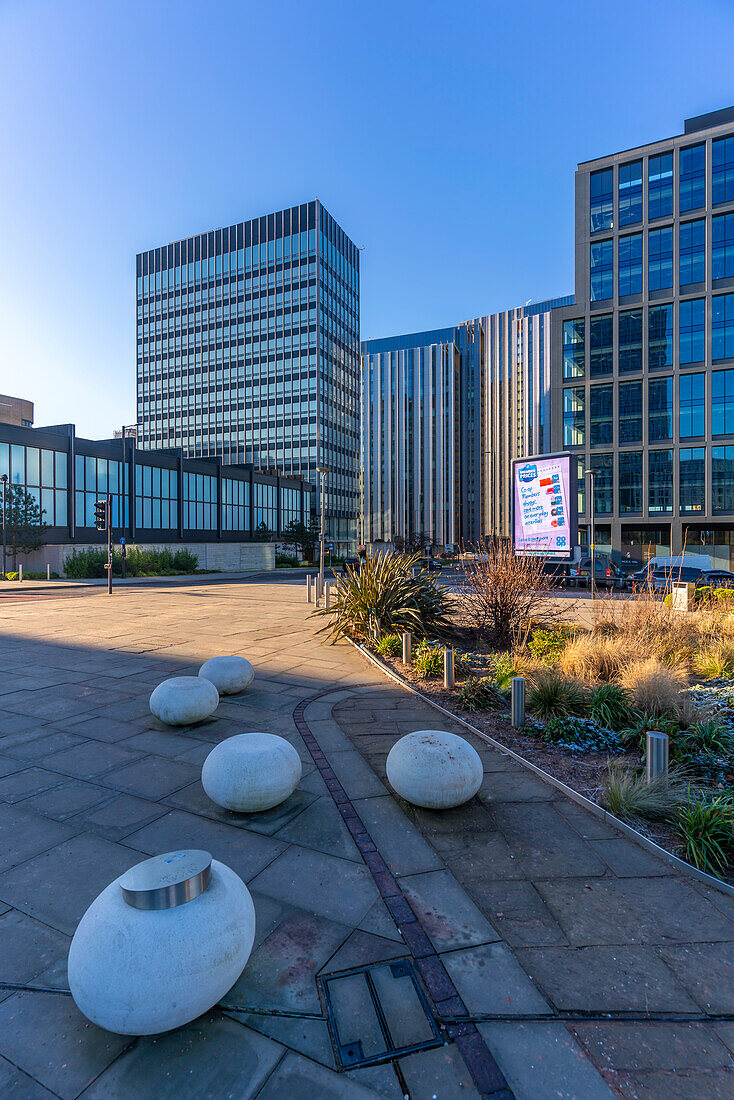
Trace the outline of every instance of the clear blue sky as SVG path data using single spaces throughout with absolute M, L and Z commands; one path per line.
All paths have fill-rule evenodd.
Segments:
M 684 117 L 733 104 L 734 4 L 729 0 L 619 0 L 603 9 L 585 0 L 513 3 L 419 0 L 270 0 L 0 0 L 0 390 L 35 400 L 38 424 L 75 420 L 82 435 L 103 436 L 135 417 L 134 264 L 135 252 L 319 196 L 362 251 L 362 335 L 366 339 L 450 324 L 465 318 L 573 291 L 572 220 L 573 173 L 576 162 L 681 132 Z

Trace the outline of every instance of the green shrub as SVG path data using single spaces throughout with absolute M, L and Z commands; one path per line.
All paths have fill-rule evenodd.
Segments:
M 678 807 L 686 798 L 687 787 L 684 776 L 670 768 L 668 776 L 658 776 L 648 783 L 644 772 L 636 772 L 617 762 L 609 764 L 607 786 L 601 797 L 601 804 L 616 816 L 624 820 L 643 819 L 672 821 Z
M 589 703 L 589 717 L 601 726 L 617 731 L 629 726 L 634 716 L 630 703 L 630 697 L 627 691 L 619 685 L 611 683 L 599 684 L 593 691 Z
M 533 658 L 541 662 L 551 664 L 555 662 L 563 651 L 568 639 L 568 631 L 564 628 L 560 626 L 548 629 L 541 628 L 534 630 L 528 643 L 528 648 Z
M 499 693 L 495 684 L 490 678 L 472 678 L 468 679 L 457 688 L 456 697 L 460 706 L 469 711 L 486 710 L 496 706 L 504 704 L 504 700 Z
M 422 678 L 435 678 L 443 675 L 444 669 L 444 660 L 443 647 L 439 644 L 431 645 L 424 639 L 413 652 L 413 669 Z
M 198 568 L 199 560 L 197 555 L 191 551 L 184 549 L 179 549 L 174 552 L 173 557 L 173 568 L 184 573 L 195 573 Z
M 516 674 L 512 657 L 507 653 L 499 652 L 492 655 L 488 665 L 489 674 L 494 681 L 495 685 L 499 691 L 507 691 L 510 687 L 511 680 Z
M 709 798 L 703 796 L 681 808 L 678 815 L 677 828 L 683 840 L 685 858 L 699 869 L 711 874 L 718 875 L 726 870 L 733 847 L 734 814 L 731 800 L 723 797 Z
M 419 555 L 404 556 L 397 554 L 379 553 L 364 561 L 359 571 L 348 567 L 335 592 L 329 609 L 319 608 L 312 614 L 329 617 L 329 621 L 323 629 L 334 642 L 343 636 L 353 635 L 363 640 L 375 642 L 384 634 L 408 631 L 418 636 L 443 633 L 451 629 L 448 596 L 445 589 L 437 583 L 433 576 L 422 570 L 414 578 L 410 571 L 418 565 Z
M 168 549 L 160 548 L 141 549 L 135 546 L 128 546 L 126 556 L 126 574 L 131 577 L 136 576 L 174 575 L 178 573 L 194 573 L 198 566 L 198 556 L 187 549 L 180 549 L 173 552 Z M 107 577 L 104 566 L 107 561 L 107 552 L 104 547 L 75 550 L 65 559 L 64 570 L 67 577 L 72 579 L 99 578 Z M 113 576 L 121 577 L 122 573 L 122 555 L 120 550 L 114 549 L 112 558 Z
M 646 732 L 651 731 L 665 733 L 673 746 L 680 732 L 680 726 L 677 718 L 663 718 L 647 714 L 640 715 L 632 724 L 620 731 L 626 746 L 628 750 L 639 752 L 644 757 L 646 750 Z M 636 712 L 632 711 L 632 717 Z
M 556 748 L 569 753 L 607 752 L 619 752 L 623 749 L 621 737 L 612 730 L 605 728 L 589 718 L 577 717 L 557 717 L 548 721 L 542 733 L 542 738 L 545 742 L 553 744 Z
M 402 655 L 402 638 L 399 634 L 391 633 L 382 636 L 376 644 L 375 648 L 377 653 L 383 656 L 387 656 L 398 657 Z
M 734 756 L 703 751 L 687 755 L 684 759 L 685 766 L 695 784 L 707 787 L 723 787 L 734 783 Z
M 280 552 L 279 552 L 275 554 L 275 563 L 276 567 L 296 567 L 298 564 L 297 556 Z
M 579 714 L 586 707 L 587 695 L 581 685 L 569 680 L 554 672 L 547 671 L 535 675 L 530 684 L 527 697 L 528 707 L 536 716 L 542 719 Z

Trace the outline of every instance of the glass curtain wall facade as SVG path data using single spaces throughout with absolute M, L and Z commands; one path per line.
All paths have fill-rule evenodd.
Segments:
M 734 465 L 734 168 L 734 107 L 686 122 L 684 134 L 637 149 L 580 164 L 576 174 L 576 305 L 553 311 L 552 448 L 577 450 L 580 470 L 595 469 L 605 481 L 604 511 L 608 519 L 612 554 L 642 558 L 651 552 L 705 552 L 720 566 L 734 568 Z M 581 524 L 590 518 L 581 499 Z
M 359 250 L 317 199 L 309 203 L 140 253 L 136 261 L 138 438 L 140 448 L 179 448 L 190 458 L 220 457 L 227 464 L 247 463 L 256 469 L 317 482 L 317 466 L 329 467 L 326 483 L 328 537 L 346 544 L 355 538 L 359 428 Z

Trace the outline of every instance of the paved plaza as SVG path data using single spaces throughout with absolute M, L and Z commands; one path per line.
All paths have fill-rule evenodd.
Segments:
M 317 637 L 300 584 L 246 582 L 135 587 L 78 598 L 2 600 L 0 615 L 0 1096 L 28 1100 L 211 1098 L 335 1098 L 549 1100 L 730 1098 L 734 1093 L 734 900 L 676 871 L 391 681 L 348 645 L 327 646 Z M 183 1029 L 154 1038 L 132 1039 L 103 1032 L 81 1016 L 68 993 L 65 964 L 70 939 L 87 906 L 110 881 L 146 856 L 182 847 L 204 848 L 243 877 L 253 897 L 257 918 L 255 947 L 243 974 L 219 1007 Z M 302 757 L 304 778 L 294 795 L 274 811 L 243 817 L 216 808 L 201 789 L 200 767 L 211 747 L 234 733 L 267 730 L 288 738 Z M 440 814 L 411 809 L 391 794 L 384 777 L 385 755 L 398 737 L 415 729 L 441 727 L 470 736 L 486 773 L 479 796 L 463 807 Z M 256 667 L 256 681 L 244 695 L 222 699 L 214 717 L 197 727 L 167 729 L 148 711 L 149 694 L 166 676 L 195 673 L 205 658 L 229 652 L 247 656 Z M 424 1019 L 406 993 L 396 1008 L 414 1049 L 382 1064 L 342 1068 L 377 1047 L 356 981 L 323 980 L 370 964 L 399 976 L 405 959 L 429 1010 Z M 333 1001 L 344 1043 L 339 1066 L 327 1019 L 326 988 L 342 990 Z

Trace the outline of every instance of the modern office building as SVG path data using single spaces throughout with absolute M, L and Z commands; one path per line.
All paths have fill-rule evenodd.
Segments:
M 590 519 L 582 475 L 589 469 L 595 472 L 594 506 L 597 548 L 634 558 L 687 550 L 711 554 L 717 565 L 734 568 L 734 107 L 686 120 L 683 134 L 579 164 L 575 184 L 575 304 L 552 311 L 551 450 L 569 449 L 578 453 L 580 522 Z
M 574 301 L 571 296 L 469 320 L 454 327 L 362 343 L 362 531 L 365 542 L 392 542 L 396 537 L 429 536 L 437 545 L 474 544 L 486 535 L 510 535 L 510 473 L 512 460 L 550 447 L 551 309 Z
M 16 426 L 32 427 L 34 419 L 34 403 L 28 400 L 0 394 L 0 423 L 18 425 Z
M 359 250 L 317 199 L 306 204 L 198 235 L 139 254 L 136 262 L 138 443 L 141 448 L 180 448 L 187 458 L 220 457 L 224 463 L 247 463 L 255 469 L 318 482 L 317 468 L 326 466 L 326 512 L 329 538 L 346 544 L 356 538 L 357 464 L 359 445 Z
M 112 495 L 112 526 L 115 544 L 123 536 L 131 543 L 177 548 L 192 546 L 202 567 L 230 569 L 273 567 L 273 544 L 259 541 L 264 527 L 275 536 L 283 532 L 290 520 L 307 521 L 312 509 L 313 485 L 303 480 L 254 470 L 250 465 L 225 465 L 220 459 L 186 458 L 181 450 L 139 450 L 131 438 L 94 441 L 78 437 L 73 424 L 32 429 L 0 423 L 0 475 L 7 475 L 9 486 L 23 488 L 39 501 L 47 527 L 45 548 L 34 552 L 30 567 L 48 562 L 61 573 L 64 556 L 75 547 L 99 544 L 107 540 L 95 527 L 95 501 Z

